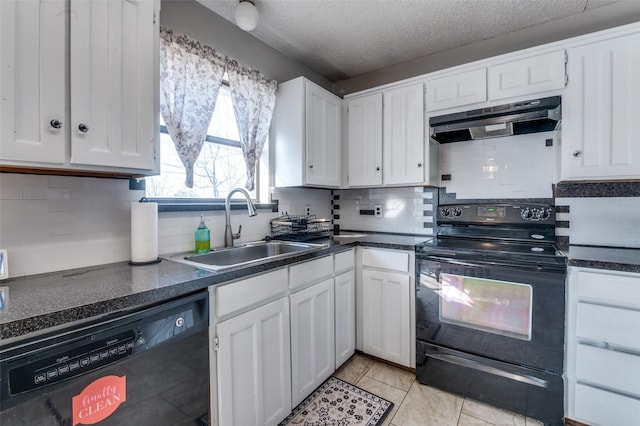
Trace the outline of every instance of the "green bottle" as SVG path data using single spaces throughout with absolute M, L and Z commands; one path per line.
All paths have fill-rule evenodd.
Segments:
M 201 217 L 200 223 L 195 232 L 195 249 L 196 253 L 206 253 L 210 251 L 210 231 L 208 227 L 204 223 L 206 219 L 202 216 Z

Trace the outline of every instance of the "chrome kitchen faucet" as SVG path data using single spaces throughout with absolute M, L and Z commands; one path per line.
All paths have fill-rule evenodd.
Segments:
M 231 197 L 234 193 L 238 192 L 242 193 L 245 197 L 247 201 L 247 205 L 248 213 L 250 217 L 257 215 L 256 208 L 252 201 L 249 193 L 243 188 L 233 188 L 228 194 L 225 201 L 225 205 L 226 223 L 225 230 L 224 247 L 233 247 L 233 239 L 239 239 L 241 234 L 241 225 L 239 225 L 239 229 L 237 234 L 233 234 L 230 222 L 230 203 Z

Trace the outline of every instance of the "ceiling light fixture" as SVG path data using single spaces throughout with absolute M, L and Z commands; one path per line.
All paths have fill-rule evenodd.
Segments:
M 258 21 L 259 17 L 258 11 L 253 2 L 249 0 L 240 0 L 240 1 L 235 10 L 235 21 L 238 26 L 242 29 L 246 31 L 250 31 L 254 30 L 257 26 Z

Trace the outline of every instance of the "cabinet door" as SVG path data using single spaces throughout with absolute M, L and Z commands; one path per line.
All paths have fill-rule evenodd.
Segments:
M 376 93 L 361 98 L 350 100 L 348 104 L 348 182 L 349 186 L 382 185 L 382 93 Z
M 385 91 L 383 95 L 384 100 L 383 157 L 383 181 L 384 185 L 422 183 L 424 179 L 424 94 L 422 82 L 415 84 Z
M 600 42 L 568 50 L 568 84 L 563 98 L 562 159 L 561 158 L 563 180 L 580 179 L 593 179 L 640 178 L 640 145 L 637 134 L 637 122 L 640 115 L 640 39 L 640 33 Z
M 217 356 L 219 425 L 276 425 L 291 412 L 291 374 L 289 320 L 289 305 L 286 297 L 220 323 L 216 327 L 219 344 Z
M 413 343 L 410 338 L 411 333 L 410 320 L 410 277 L 404 274 L 363 269 L 362 278 L 363 332 L 363 351 L 372 355 L 409 367 L 411 363 L 411 351 Z
M 487 91 L 486 68 L 482 68 L 474 70 L 427 80 L 426 85 L 427 92 L 426 111 L 434 111 L 487 101 Z
M 65 14 L 65 0 L 42 1 L 2 0 L 0 6 L 0 136 L 2 143 L 0 150 L 0 160 L 64 164 L 66 156 L 65 149 L 65 128 L 68 124 L 65 113 L 67 87 L 66 82 L 66 66 L 67 50 L 65 40 L 66 29 Z
M 565 50 L 558 51 L 490 67 L 488 71 L 488 97 L 492 100 L 527 95 L 553 90 L 562 89 L 565 85 Z
M 306 82 L 305 86 L 306 112 L 306 183 L 310 185 L 316 185 L 328 187 L 339 187 L 341 183 L 341 102 L 340 98 L 313 84 Z
M 355 290 L 355 273 L 353 270 L 339 275 L 335 277 L 335 370 L 339 367 L 353 355 L 355 351 L 356 341 L 356 313 Z
M 159 31 L 155 1 L 127 1 L 117 0 L 99 1 L 71 0 L 70 32 L 71 116 L 71 163 L 143 169 L 154 169 L 159 116 L 156 107 L 158 97 L 157 76 L 159 72 L 157 42 Z
M 295 406 L 301 402 L 316 388 L 335 371 L 334 312 L 334 287 L 333 278 L 321 282 L 309 288 L 305 289 L 290 296 L 291 312 L 291 327 L 292 405 Z

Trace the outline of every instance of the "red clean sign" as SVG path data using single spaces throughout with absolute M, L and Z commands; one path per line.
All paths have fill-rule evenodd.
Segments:
M 121 377 L 110 375 L 98 379 L 93 382 L 83 389 L 81 393 L 72 398 L 73 426 L 80 424 L 91 425 L 99 422 L 110 416 L 122 403 L 126 401 L 126 376 Z

